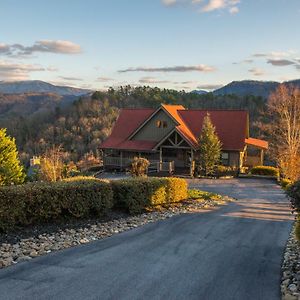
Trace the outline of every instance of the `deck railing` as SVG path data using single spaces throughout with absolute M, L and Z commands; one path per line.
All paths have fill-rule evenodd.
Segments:
M 175 166 L 174 161 L 167 162 L 165 161 L 160 162 L 159 160 L 149 160 L 150 164 L 147 171 L 151 172 L 155 171 L 158 172 L 163 171 L 171 173 L 173 173 L 175 169 Z M 103 160 L 104 166 L 114 167 L 123 168 L 129 167 L 133 159 L 133 158 L 110 157 L 109 157 L 104 157 Z

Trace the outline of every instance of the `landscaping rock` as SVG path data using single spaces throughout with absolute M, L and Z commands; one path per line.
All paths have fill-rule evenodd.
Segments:
M 22 229 L 17 235 L 5 238 L 1 237 L 1 240 L 5 242 L 0 245 L 0 269 L 13 264 L 33 259 L 35 257 L 59 250 L 72 247 L 77 245 L 84 244 L 103 238 L 153 222 L 171 217 L 179 214 L 193 212 L 206 208 L 210 208 L 221 205 L 233 200 L 232 198 L 226 197 L 224 199 L 196 200 L 188 200 L 184 202 L 176 204 L 167 208 L 163 208 L 134 216 L 130 216 L 122 214 L 122 217 L 118 216 L 114 219 L 104 222 L 100 222 L 96 220 L 92 220 L 86 221 L 78 220 L 78 224 L 74 224 L 74 228 L 53 228 L 53 230 L 48 232 L 48 228 L 46 227 L 39 230 L 33 229 L 30 236 L 25 238 L 20 238 L 22 235 Z M 296 291 L 294 287 L 294 282 L 288 280 L 285 285 Z M 286 276 L 288 279 L 288 272 Z
M 293 228 L 287 243 L 284 256 L 284 260 L 282 266 L 282 280 L 281 284 L 282 300 L 291 300 L 300 299 L 300 244 L 297 240 L 295 234 L 295 228 Z

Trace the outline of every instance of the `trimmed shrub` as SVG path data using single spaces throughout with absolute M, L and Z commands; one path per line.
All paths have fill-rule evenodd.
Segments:
M 300 181 L 298 181 L 292 184 L 288 187 L 286 192 L 290 200 L 292 209 L 298 213 L 300 213 Z
M 127 209 L 131 214 L 140 213 L 147 209 L 160 205 L 169 205 L 172 203 L 181 201 L 187 199 L 187 184 L 184 179 L 174 178 L 155 178 L 135 178 L 115 181 L 111 182 L 114 195 L 114 202 L 115 206 Z
M 94 180 L 80 180 L 50 183 L 31 183 L 19 186 L 9 186 L 0 188 L 0 230 L 5 230 L 10 227 L 27 225 L 52 221 L 61 218 L 68 218 L 70 217 L 81 218 L 93 216 L 102 216 L 113 206 L 113 195 L 110 183 L 96 179 Z
M 280 184 L 282 187 L 282 188 L 286 190 L 292 183 L 292 181 L 288 179 L 284 178 L 282 180 L 281 178 Z
M 238 173 L 238 168 L 229 166 L 218 165 L 215 172 L 216 177 L 231 176 L 237 177 Z
M 279 169 L 274 167 L 268 166 L 256 166 L 251 169 L 250 174 L 255 175 L 260 175 L 271 176 L 278 177 L 279 175 Z

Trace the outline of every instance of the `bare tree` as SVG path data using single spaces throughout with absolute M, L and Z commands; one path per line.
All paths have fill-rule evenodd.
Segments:
M 64 166 L 63 159 L 63 154 L 62 147 L 60 146 L 53 146 L 53 147 L 46 151 L 44 155 L 41 158 L 40 167 L 40 171 L 42 179 L 46 181 L 55 182 L 61 180 L 63 176 L 63 170 Z
M 294 181 L 300 178 L 300 90 L 282 84 L 278 88 L 269 98 L 268 107 L 268 112 L 271 121 L 268 128 L 268 131 L 270 135 L 271 146 L 270 148 L 271 154 L 276 161 L 282 172 L 285 177 Z

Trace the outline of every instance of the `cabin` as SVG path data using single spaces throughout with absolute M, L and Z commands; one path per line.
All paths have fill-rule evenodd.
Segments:
M 156 109 L 151 109 L 147 108 L 143 109 L 122 109 L 110 136 L 100 145 L 103 155 L 103 163 L 105 170 L 124 170 L 130 166 L 131 162 L 134 157 L 142 157 L 147 158 L 150 162 L 149 170 L 159 171 L 167 171 L 170 173 L 186 173 L 193 174 L 194 162 L 197 155 L 198 141 L 202 127 L 204 117 L 209 113 L 212 122 L 216 128 L 216 132 L 222 144 L 221 165 L 235 167 L 239 169 L 243 167 L 252 167 L 256 165 L 262 165 L 264 160 L 264 152 L 268 147 L 268 142 L 253 138 L 249 136 L 249 117 L 247 111 L 239 110 L 213 110 L 187 109 L 181 105 L 167 105 L 163 104 Z

